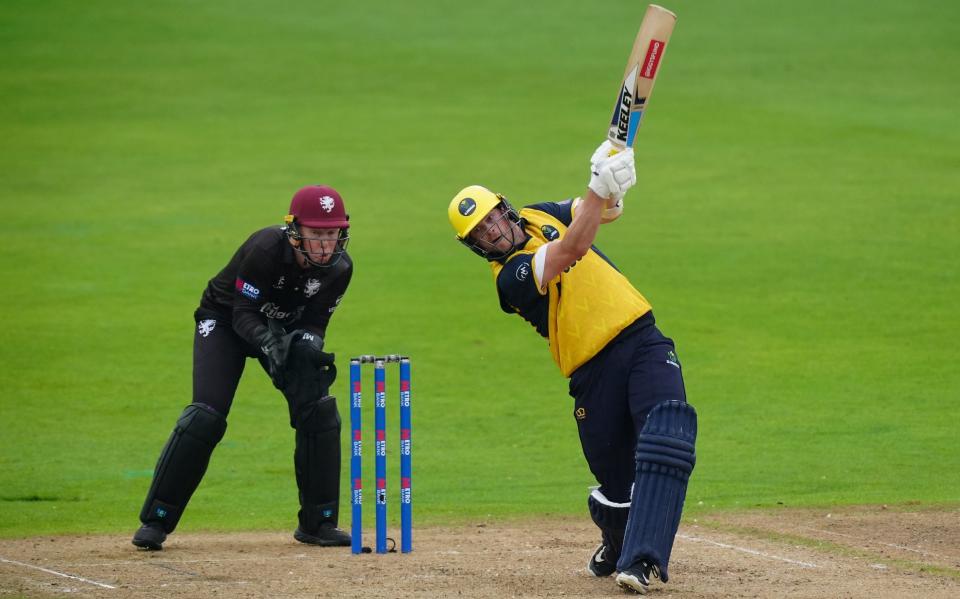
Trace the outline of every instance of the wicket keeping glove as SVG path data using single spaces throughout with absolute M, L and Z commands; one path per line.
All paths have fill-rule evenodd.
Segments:
M 300 356 L 305 356 L 311 364 L 310 372 L 314 373 L 320 388 L 320 396 L 326 395 L 330 387 L 336 379 L 337 373 L 334 353 L 323 352 L 324 340 L 320 335 L 304 329 L 297 329 L 283 338 L 285 342 L 289 336 L 292 340 L 290 352 L 295 352 Z
M 289 347 L 289 343 L 283 343 L 282 339 L 275 333 L 269 330 L 265 330 L 257 339 L 260 348 L 267 360 L 268 368 L 268 372 L 276 388 L 283 389 L 284 385 L 284 370 Z
M 636 182 L 633 148 L 627 148 L 614 155 L 600 160 L 595 164 L 591 163 L 591 176 L 588 187 L 600 197 L 606 199 L 613 198 L 618 200 L 622 199 L 624 195 Z M 605 144 L 610 142 L 604 142 L 594 154 L 594 158 L 602 153 Z

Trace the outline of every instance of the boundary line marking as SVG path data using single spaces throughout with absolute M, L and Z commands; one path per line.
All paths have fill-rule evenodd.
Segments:
M 0 555 L 0 562 L 8 563 L 38 570 L 47 573 L 75 580 L 108 589 L 115 589 L 116 587 L 108 584 L 61 572 L 5 558 Z

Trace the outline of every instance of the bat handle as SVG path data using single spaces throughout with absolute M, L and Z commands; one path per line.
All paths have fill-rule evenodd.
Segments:
M 611 140 L 610 139 L 612 147 L 608 153 L 607 157 L 613 156 L 622 151 L 626 149 L 627 146 L 622 144 L 619 140 L 615 141 Z

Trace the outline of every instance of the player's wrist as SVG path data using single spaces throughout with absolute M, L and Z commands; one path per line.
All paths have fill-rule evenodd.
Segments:
M 606 208 L 608 201 L 613 201 L 613 197 L 609 199 L 600 195 L 600 193 L 594 188 L 588 185 L 587 191 L 581 199 L 582 204 L 584 205 L 597 203 Z M 609 194 L 609 189 L 605 191 Z

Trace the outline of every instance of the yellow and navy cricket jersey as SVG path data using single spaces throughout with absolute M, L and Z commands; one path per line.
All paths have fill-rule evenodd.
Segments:
M 577 368 L 592 358 L 626 327 L 651 310 L 650 304 L 597 248 L 592 247 L 585 256 L 545 285 L 546 291 L 540 292 L 540 282 L 535 280 L 533 260 L 535 252 L 546 243 L 563 237 L 573 218 L 573 200 L 558 203 L 542 203 L 524 207 L 519 213 L 524 222 L 524 230 L 531 237 L 522 248 L 502 261 L 490 261 L 502 309 L 508 313 L 516 313 L 532 324 L 539 334 L 547 338 L 553 358 L 565 376 L 569 377 Z

